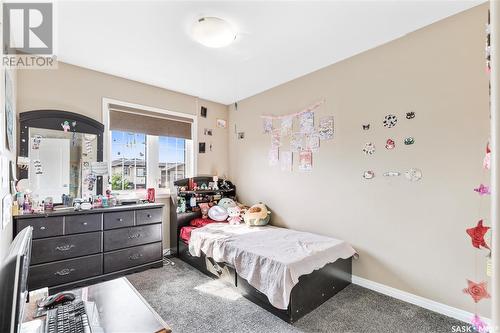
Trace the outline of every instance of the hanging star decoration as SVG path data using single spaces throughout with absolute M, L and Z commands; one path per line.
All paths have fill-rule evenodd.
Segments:
M 471 324 L 476 331 L 480 333 L 487 333 L 488 331 L 488 326 L 476 313 L 471 320 Z
M 486 152 L 485 156 L 483 160 L 483 167 L 488 170 L 490 170 L 491 164 L 491 151 L 489 142 L 488 141 L 486 148 Z
M 476 248 L 480 249 L 482 247 L 489 249 L 491 248 L 487 245 L 485 239 L 484 241 L 484 236 L 490 228 L 490 227 L 483 226 L 483 220 L 479 220 L 481 221 L 478 221 L 477 226 L 473 228 L 466 229 L 467 234 L 471 237 L 472 243 L 472 245 Z
M 463 292 L 470 295 L 473 299 L 475 303 L 477 303 L 484 298 L 490 298 L 490 296 L 488 292 L 487 291 L 487 282 L 483 281 L 479 283 L 469 280 L 467 280 L 468 286 L 467 288 L 463 289 Z
M 478 193 L 480 196 L 489 195 L 491 194 L 490 188 L 486 185 L 482 184 L 480 184 L 478 188 L 474 188 L 474 191 Z

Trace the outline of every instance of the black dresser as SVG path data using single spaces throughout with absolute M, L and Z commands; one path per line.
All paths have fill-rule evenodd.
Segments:
M 15 235 L 30 224 L 33 228 L 32 254 L 28 280 L 29 291 L 48 286 L 50 293 L 91 284 L 148 268 L 162 266 L 163 249 L 162 244 L 162 226 L 163 204 L 141 204 L 80 211 L 62 211 L 43 214 L 35 214 L 14 216 Z

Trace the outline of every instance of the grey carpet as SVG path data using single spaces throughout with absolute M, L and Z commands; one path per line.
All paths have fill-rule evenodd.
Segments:
M 374 332 L 409 332 L 413 333 L 440 332 L 452 332 L 453 325 L 465 325 L 465 323 L 450 318 L 355 285 L 350 285 L 316 309 L 292 325 L 288 324 L 246 299 L 240 296 L 236 288 L 207 276 L 180 260 L 173 258 L 174 265 L 165 264 L 162 268 L 148 270 L 128 276 L 129 280 L 157 312 L 170 326 L 174 332 L 185 333 L 210 332 L 343 332 L 355 333 Z

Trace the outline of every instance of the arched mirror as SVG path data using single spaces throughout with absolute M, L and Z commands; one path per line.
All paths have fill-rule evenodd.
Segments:
M 20 113 L 20 156 L 25 158 L 23 163 L 18 163 L 20 179 L 27 179 L 29 191 L 41 200 L 51 196 L 54 203 L 63 203 L 63 195 L 72 198 L 88 198 L 97 194 L 102 194 L 102 176 L 98 176 L 92 169 L 99 162 L 103 161 L 103 136 L 104 126 L 96 120 L 72 112 L 57 110 L 36 110 Z

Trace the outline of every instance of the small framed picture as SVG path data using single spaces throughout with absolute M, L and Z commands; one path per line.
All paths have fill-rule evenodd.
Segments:
M 204 135 L 211 136 L 213 135 L 213 131 L 214 130 L 205 128 L 204 131 Z
M 207 108 L 203 106 L 201 106 L 201 110 L 200 113 L 201 117 L 206 118 L 207 118 Z
M 222 119 L 217 119 L 217 127 L 222 128 L 226 128 L 227 125 L 226 120 Z
M 202 154 L 200 153 L 205 153 L 206 151 L 206 143 L 204 142 L 199 142 L 199 153 Z

